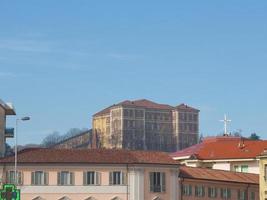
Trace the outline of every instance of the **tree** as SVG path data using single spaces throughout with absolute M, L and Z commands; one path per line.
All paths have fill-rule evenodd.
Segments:
M 54 132 L 48 135 L 44 138 L 42 142 L 42 146 L 46 147 L 50 147 L 59 142 L 60 142 L 60 141 L 62 138 L 59 133 L 60 132 L 55 131 Z
M 256 133 L 252 133 L 249 138 L 249 139 L 254 140 L 260 140 L 260 135 L 259 137 Z

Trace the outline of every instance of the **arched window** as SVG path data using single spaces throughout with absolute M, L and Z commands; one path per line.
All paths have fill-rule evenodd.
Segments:
M 39 196 L 38 196 L 33 199 L 31 200 L 45 200 L 45 199 Z
M 97 200 L 97 199 L 91 196 L 91 197 L 86 198 L 85 200 Z
M 59 199 L 57 200 L 71 200 L 69 197 L 65 196 Z

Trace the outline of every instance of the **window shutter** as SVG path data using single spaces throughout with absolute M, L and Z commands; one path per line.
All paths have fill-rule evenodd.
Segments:
M 57 181 L 58 185 L 61 185 L 60 180 L 61 180 L 61 176 L 59 175 L 61 175 L 59 171 L 57 174 Z
M 121 172 L 121 177 L 122 181 L 121 179 L 121 184 L 123 185 L 127 184 L 125 183 L 126 181 L 126 173 L 125 172 Z
M 240 200 L 240 195 L 241 197 L 240 193 L 240 190 L 238 190 L 238 200 Z
M 206 187 L 202 186 L 202 195 L 200 196 L 204 197 L 205 195 L 205 188 Z
M 48 172 L 44 172 L 44 185 L 48 185 Z
M 164 192 L 166 191 L 166 186 L 165 173 L 161 173 L 161 188 L 162 186 L 161 191 Z
M 83 185 L 87 185 L 87 172 L 83 172 Z
M 217 198 L 217 188 L 215 188 L 215 198 Z
M 231 189 L 227 189 L 227 197 L 230 198 L 231 198 Z
M 109 175 L 109 184 L 112 185 L 113 185 L 113 172 L 110 172 Z
M 154 185 L 153 176 L 153 172 L 151 172 L 149 173 L 150 177 L 150 192 L 153 192 L 154 190 Z
M 208 191 L 208 197 L 211 197 L 211 188 L 209 186 Z
M 101 173 L 99 172 L 95 172 L 96 176 L 96 185 L 100 185 L 101 183 Z
M 70 172 L 70 185 L 74 185 L 74 173 L 72 172 Z
M 192 187 L 193 186 L 189 185 L 189 194 L 191 197 L 192 193 Z
M 198 193 L 197 189 L 197 186 L 195 186 L 195 196 L 197 196 L 197 191 Z
M 10 181 L 9 171 L 7 171 L 6 174 L 6 179 L 5 183 L 9 183 Z
M 22 173 L 21 172 L 17 172 L 17 177 L 18 175 L 17 180 L 19 185 L 23 184 L 22 183 Z
M 224 196 L 223 193 L 223 189 L 221 187 L 221 198 L 225 197 Z
M 31 184 L 34 185 L 35 185 L 34 176 L 34 172 L 31 172 Z

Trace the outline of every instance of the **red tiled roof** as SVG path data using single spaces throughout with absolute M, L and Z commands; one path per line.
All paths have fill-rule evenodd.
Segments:
M 202 143 L 194 145 L 185 149 L 176 152 L 171 154 L 172 158 L 178 157 L 194 156 L 196 159 L 205 160 L 231 159 L 242 159 L 255 158 L 261 154 L 267 147 L 267 141 L 261 140 L 250 140 L 242 138 L 236 137 L 215 137 L 213 138 L 209 138 L 205 139 Z
M 165 104 L 160 104 L 144 99 L 140 99 L 142 100 L 133 100 L 135 101 L 126 100 L 117 104 L 115 104 L 104 109 L 99 112 L 96 113 L 92 116 L 96 116 L 103 115 L 109 113 L 111 108 L 117 106 L 129 106 L 140 107 L 154 109 L 158 109 L 169 110 L 173 109 L 173 107 L 169 105 Z
M 233 182 L 242 183 L 259 184 L 259 175 L 255 174 L 248 173 L 234 172 L 221 170 L 217 170 L 204 168 L 182 166 L 178 169 L 180 169 L 180 177 L 184 178 L 193 179 L 209 180 L 214 181 Z
M 173 160 L 169 155 L 163 152 L 143 151 L 116 150 L 112 149 L 56 149 L 38 148 L 33 149 L 27 149 L 23 150 L 18 153 L 18 163 L 81 163 L 104 164 L 153 164 L 174 165 L 178 165 L 178 162 Z M 0 163 L 14 163 L 14 156 L 13 156 L 0 159 Z

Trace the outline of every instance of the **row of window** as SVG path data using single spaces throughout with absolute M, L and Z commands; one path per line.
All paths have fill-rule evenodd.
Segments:
M 248 171 L 248 165 L 240 165 L 242 166 L 235 165 L 234 167 L 234 171 L 237 172 L 242 172 L 247 173 Z
M 166 190 L 166 182 L 165 173 L 161 172 L 151 172 L 149 173 L 150 183 L 150 191 L 153 192 L 165 192 Z M 83 185 L 101 185 L 101 176 L 100 172 L 92 171 L 85 171 L 87 172 L 83 172 Z M 48 174 L 48 172 L 42 171 L 33 171 L 35 172 L 31 172 L 31 185 L 48 185 L 49 181 Z M 57 185 L 74 185 L 74 173 L 72 172 L 66 171 L 62 171 L 57 173 Z M 109 185 L 125 185 L 126 183 L 126 173 L 125 173 L 121 171 L 114 171 L 109 173 Z M 6 175 L 7 181 L 7 183 L 14 183 L 15 185 L 15 172 L 13 171 L 8 171 Z M 20 185 L 24 184 L 23 183 L 22 176 L 22 172 L 18 172 L 17 175 L 17 183 Z
M 215 187 L 208 187 L 208 195 L 206 195 L 210 198 L 217 198 L 219 194 L 221 198 L 224 199 L 231 199 L 231 189 L 227 188 L 221 188 L 219 189 Z M 195 196 L 198 197 L 204 197 L 206 196 L 205 191 L 205 187 L 202 185 L 198 185 L 196 186 L 195 187 Z M 192 186 L 190 185 L 183 185 L 183 195 L 187 196 L 191 196 L 193 195 L 192 190 Z M 246 191 L 242 190 L 238 190 L 237 192 L 238 196 L 238 200 L 248 200 L 247 198 L 248 196 Z M 249 200 L 255 200 L 255 192 L 252 192 L 251 191 Z M 219 193 L 220 190 L 220 195 Z
M 101 183 L 101 177 L 100 172 L 92 171 L 85 171 L 87 172 L 83 172 L 83 184 L 86 185 L 100 185 Z M 42 171 L 33 171 L 35 172 L 31 172 L 31 185 L 48 185 L 49 182 L 48 177 L 48 172 Z M 60 185 L 74 185 L 74 173 L 72 172 L 66 171 L 62 171 L 57 173 L 57 184 Z M 112 185 L 125 185 L 125 178 L 126 176 L 124 172 L 118 171 L 114 171 L 109 173 L 109 184 Z M 10 183 L 15 183 L 15 172 L 13 171 L 8 171 L 7 174 L 7 182 Z M 17 180 L 18 184 L 23 185 L 22 172 L 18 172 L 17 176 Z
M 198 114 L 186 113 L 179 113 L 179 119 L 182 121 L 198 121 Z

